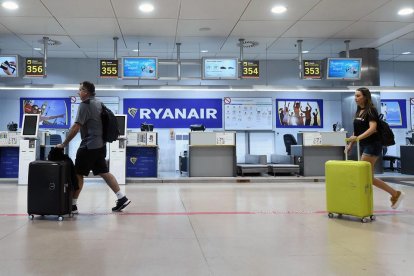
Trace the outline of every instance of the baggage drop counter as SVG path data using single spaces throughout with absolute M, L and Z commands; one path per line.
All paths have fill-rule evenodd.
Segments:
M 189 139 L 188 160 L 188 173 L 189 177 L 232 177 L 236 176 L 236 135 L 232 132 L 190 132 Z
M 304 176 L 325 176 L 325 162 L 329 160 L 344 160 L 344 155 L 346 132 L 298 132 L 298 145 L 291 145 L 291 153 L 295 158 L 295 163 L 299 165 L 300 169 L 300 174 Z
M 135 132 L 133 133 L 128 133 L 127 137 L 126 160 L 126 177 L 129 178 L 152 177 L 158 177 L 158 157 L 157 132 Z

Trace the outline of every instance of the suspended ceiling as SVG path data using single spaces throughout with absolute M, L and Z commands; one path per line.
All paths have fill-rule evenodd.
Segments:
M 157 56 L 161 59 L 176 59 L 176 43 L 181 43 L 181 59 L 198 59 L 204 56 L 240 56 L 240 49 L 237 45 L 240 38 L 258 42 L 258 46 L 243 49 L 245 59 L 292 60 L 298 57 L 297 40 L 303 40 L 302 49 L 308 51 L 303 58 L 312 59 L 320 59 L 338 56 L 338 53 L 345 50 L 344 40 L 350 40 L 350 49 L 370 47 L 378 49 L 380 60 L 397 61 L 414 61 L 414 14 L 402 17 L 396 13 L 403 7 L 414 7 L 414 2 L 401 0 L 150 0 L 146 1 L 134 0 L 21 0 L 16 2 L 20 6 L 18 10 L 10 11 L 0 7 L 0 46 L 1 54 L 18 54 L 24 57 L 42 56 L 42 50 L 33 50 L 44 46 L 39 42 L 45 36 L 61 44 L 48 47 L 48 56 L 63 58 L 110 58 L 114 56 L 114 37 L 118 37 L 118 56 L 135 56 L 139 53 L 132 51 L 139 49 L 140 56 Z M 139 11 L 138 6 L 144 2 L 151 2 L 155 8 L 152 13 L 146 14 Z M 284 5 L 288 10 L 282 14 L 274 14 L 269 10 L 276 5 Z M 412 54 L 402 55 L 404 51 Z

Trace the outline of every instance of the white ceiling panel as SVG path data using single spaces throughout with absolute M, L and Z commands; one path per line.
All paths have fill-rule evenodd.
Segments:
M 146 1 L 151 3 L 154 5 L 154 11 L 150 13 L 142 13 L 139 9 L 139 4 L 144 3 L 145 1 L 129 0 L 111 0 L 115 11 L 116 17 L 121 18 L 146 18 L 169 19 L 178 19 L 180 0 L 156 0 Z
M 302 20 L 346 20 L 357 20 L 362 17 L 366 16 L 390 0 L 323 0 L 303 17 Z
M 297 54 L 288 54 L 270 53 L 262 53 L 256 58 L 263 60 L 275 60 L 273 59 L 280 60 L 293 60 L 297 58 Z
M 49 51 L 76 51 L 81 50 L 73 41 L 69 36 L 49 36 L 48 35 L 49 39 L 57 41 L 61 43 L 58 45 L 48 46 Z M 36 35 L 21 35 L 20 38 L 33 47 L 38 47 L 43 48 L 43 43 L 39 42 L 39 40 L 42 40 L 42 36 Z
M 387 21 L 414 22 L 414 16 L 413 14 L 406 16 L 402 16 L 398 15 L 398 11 L 403 8 L 409 7 L 413 8 L 414 5 L 412 0 L 391 0 L 393 1 L 388 1 L 388 3 L 384 5 L 370 14 L 361 19 L 367 21 Z
M 6 27 L 1 24 L 0 25 L 0 35 L 3 34 L 10 34 L 11 33 Z
M 241 21 L 237 24 L 232 33 L 233 36 L 248 37 L 248 36 L 253 37 L 257 36 L 258 37 L 270 37 L 277 38 L 287 30 L 290 26 L 294 25 L 295 21 L 284 21 Z M 260 33 L 255 31 L 260 30 Z
M 119 23 L 121 27 L 121 30 L 124 35 L 149 36 L 175 36 L 177 20 L 173 19 L 119 19 Z
M 0 8 L 0 18 L 3 17 L 24 17 L 28 16 L 33 17 L 46 17 L 51 16 L 48 10 L 44 6 L 40 0 L 26 0 L 24 1 L 20 1 L 18 2 L 19 6 L 19 9 L 15 10 L 9 10 L 2 8 Z
M 241 19 L 244 20 L 280 20 L 295 21 L 299 20 L 311 10 L 320 0 L 280 0 L 276 1 L 272 0 L 253 0 L 249 6 L 246 11 L 243 15 Z M 283 14 L 273 14 L 271 11 L 272 7 L 276 5 L 282 5 L 287 8 L 287 12 Z
M 229 35 L 234 26 L 235 22 L 230 20 L 216 19 L 218 20 L 179 20 L 178 24 L 177 35 L 180 36 L 223 36 L 225 37 Z M 200 28 L 207 28 L 207 27 L 211 29 L 207 31 L 200 31 Z
M 382 37 L 390 33 L 392 33 L 406 26 L 408 23 L 400 22 L 382 22 L 362 21 L 358 21 L 347 28 L 337 33 L 336 33 L 334 37 L 341 38 L 347 38 L 351 39 L 356 38 L 373 38 L 377 39 Z
M 199 58 L 204 55 L 213 56 L 240 56 L 240 49 L 237 45 L 239 38 L 256 41 L 260 44 L 253 48 L 244 48 L 244 57 L 260 57 L 265 56 L 269 59 L 293 59 L 297 57 L 297 39 L 303 40 L 302 48 L 311 52 L 306 55 L 325 56 L 336 56 L 345 49 L 344 40 L 351 40 L 350 49 L 378 47 L 381 60 L 394 57 L 400 60 L 409 60 L 411 56 L 399 57 L 400 52 L 410 51 L 414 53 L 414 15 L 403 17 L 396 15 L 397 11 L 404 6 L 413 6 L 413 0 L 214 0 L 151 0 L 155 8 L 153 12 L 144 14 L 137 9 L 142 0 L 19 0 L 20 9 L 11 12 L 0 7 L 0 48 L 3 53 L 33 54 L 32 47 L 44 47 L 39 41 L 44 36 L 61 41 L 62 45 L 49 47 L 55 57 L 74 58 L 112 56 L 114 46 L 113 37 L 118 36 L 118 53 L 129 55 L 138 55 L 131 50 L 138 48 L 139 42 L 140 55 L 157 55 L 167 58 L 176 57 L 176 42 L 181 42 L 181 58 Z M 275 15 L 269 10 L 275 5 L 286 5 L 287 13 Z M 207 54 L 200 53 L 201 50 L 209 50 Z M 211 28 L 201 32 L 200 28 Z
M 331 37 L 335 34 L 352 24 L 352 21 L 329 21 L 331 22 L 323 21 L 299 21 L 286 32 L 281 37 L 292 37 L 305 38 L 310 37 L 316 38 Z
M 409 54 L 411 55 L 400 55 L 394 58 L 393 60 L 396 61 L 412 61 L 410 62 L 414 61 L 414 54 Z
M 51 14 L 57 18 L 92 18 L 111 17 L 115 17 L 110 1 L 111 0 L 87 0 L 89 1 L 81 0 L 72 0 L 68 1 L 54 0 L 41 0 L 47 7 Z
M 181 0 L 181 6 L 180 19 L 220 19 L 235 20 L 239 19 L 249 0 L 228 0 L 224 1 L 220 0 Z
M 38 34 L 47 35 L 64 35 L 65 33 L 61 26 L 57 23 L 55 19 L 51 17 L 2 17 L 0 19 L 0 23 L 4 25 L 8 29 L 14 33 L 19 34 Z
M 101 35 L 116 36 L 120 36 L 121 34 L 119 27 L 115 19 L 111 18 L 61 18 L 59 21 L 63 27 L 66 31 L 68 35 L 72 35 L 76 36 L 83 35 Z

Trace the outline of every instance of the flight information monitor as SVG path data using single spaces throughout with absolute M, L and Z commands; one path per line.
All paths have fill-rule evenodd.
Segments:
M 362 58 L 328 58 L 327 63 L 327 79 L 340 80 L 359 80 L 361 77 L 361 72 Z
M 203 58 L 202 67 L 202 79 L 211 79 L 215 80 L 226 79 L 238 79 L 238 58 Z
M 122 57 L 122 79 L 158 79 L 158 59 L 155 57 Z

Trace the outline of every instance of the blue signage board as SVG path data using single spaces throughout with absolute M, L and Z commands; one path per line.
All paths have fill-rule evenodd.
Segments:
M 127 147 L 126 152 L 127 163 L 126 166 L 126 177 L 157 177 L 157 147 Z
M 207 128 L 222 128 L 222 99 L 151 99 L 146 98 L 142 99 L 124 99 L 123 106 L 124 110 L 123 111 L 128 117 L 128 128 L 140 128 L 141 123 L 153 124 L 155 128 L 188 128 L 194 124 L 202 124 Z

